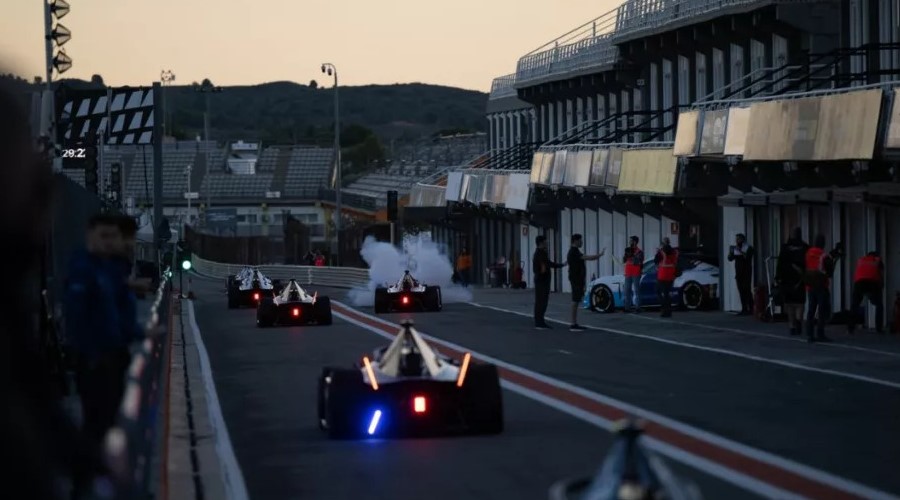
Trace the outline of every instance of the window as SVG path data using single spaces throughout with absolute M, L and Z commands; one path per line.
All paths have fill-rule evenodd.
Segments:
M 717 97 L 722 97 L 724 91 L 725 81 L 725 70 L 724 53 L 718 49 L 713 49 L 713 89 Z
M 696 53 L 696 100 L 702 100 L 707 96 L 708 92 L 706 83 L 707 81 L 706 58 L 705 54 L 700 53 Z
M 678 56 L 679 75 L 678 84 L 679 95 L 678 104 L 687 104 L 691 102 L 690 91 L 690 62 L 688 58 L 682 56 Z

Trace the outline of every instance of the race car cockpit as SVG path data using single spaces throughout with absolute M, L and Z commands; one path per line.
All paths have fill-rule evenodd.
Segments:
M 419 287 L 419 282 L 412 277 L 409 270 L 406 270 L 403 277 L 401 279 L 398 284 L 398 288 L 399 288 L 405 291 L 410 291 L 414 288 Z

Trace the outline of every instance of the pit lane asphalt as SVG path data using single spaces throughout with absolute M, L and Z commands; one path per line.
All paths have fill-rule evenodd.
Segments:
M 381 499 L 493 499 L 498 498 L 545 499 L 552 483 L 566 477 L 594 474 L 613 440 L 607 432 L 519 395 L 504 391 L 506 431 L 500 436 L 364 442 L 329 441 L 318 428 L 316 420 L 316 381 L 323 365 L 347 366 L 387 340 L 337 318 L 332 326 L 257 329 L 253 310 L 227 310 L 221 283 L 194 278 L 196 320 L 211 360 L 213 375 L 228 430 L 250 494 L 253 500 L 308 498 L 336 500 L 366 498 Z M 498 314 L 455 303 L 439 314 L 413 315 L 419 326 L 428 333 L 458 340 L 464 339 L 451 324 L 482 335 L 482 339 L 470 347 L 477 350 L 486 347 L 483 338 L 492 338 L 492 329 L 480 325 L 495 325 Z M 674 470 L 696 482 L 707 499 L 740 499 L 756 497 L 731 485 L 680 464 L 669 462 Z M 571 363 L 571 357 L 556 353 L 556 345 L 534 346 L 524 359 L 521 354 L 528 346 L 513 346 L 506 361 L 526 361 L 527 368 L 540 368 L 548 360 L 557 365 L 555 372 Z M 318 289 L 319 293 L 344 301 L 346 290 Z M 507 320 L 506 335 L 520 335 L 525 329 Z

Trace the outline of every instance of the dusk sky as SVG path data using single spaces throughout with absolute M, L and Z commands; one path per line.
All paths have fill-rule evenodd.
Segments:
M 332 83 L 320 73 L 320 62 L 334 62 L 339 69 L 342 85 L 424 82 L 488 91 L 492 78 L 514 72 L 517 58 L 618 6 L 620 0 L 457 0 L 453 2 L 402 0 L 218 0 L 70 0 L 71 12 L 61 21 L 74 35 L 65 48 L 75 65 L 65 76 L 88 79 L 93 74 L 101 74 L 108 85 L 140 85 L 159 79 L 161 69 L 172 69 L 178 85 L 209 78 L 218 85 L 252 84 L 286 80 L 308 83 L 312 78 L 327 86 Z M 44 74 L 42 0 L 3 0 L 0 9 L 0 63 L 27 78 Z

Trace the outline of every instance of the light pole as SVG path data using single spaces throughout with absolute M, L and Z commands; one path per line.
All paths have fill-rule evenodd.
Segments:
M 185 218 L 186 224 L 190 225 L 191 219 L 191 197 L 192 195 L 191 186 L 192 164 L 188 164 L 185 169 L 185 172 L 187 184 L 187 191 L 186 195 L 187 201 L 187 213 Z
M 163 128 L 163 134 L 164 138 L 170 132 L 167 126 L 168 118 L 168 98 L 170 93 L 166 89 L 176 80 L 175 74 L 170 70 L 162 70 L 160 79 L 164 88 L 163 103 L 163 120 L 162 124 Z
M 48 126 L 44 131 L 48 136 L 51 155 L 55 170 L 59 167 L 60 157 L 56 151 L 58 147 L 54 97 L 52 85 L 54 67 L 60 75 L 72 68 L 72 60 L 62 47 L 72 38 L 72 32 L 58 21 L 64 17 L 70 12 L 70 5 L 64 0 L 43 0 L 44 10 L 44 20 L 46 88 L 49 104 L 48 109 L 44 109 L 43 114 L 49 118 Z M 54 47 L 60 48 L 54 56 Z
M 331 63 L 324 63 L 321 67 L 322 72 L 330 76 L 334 75 L 334 126 L 335 172 L 334 181 L 336 196 L 336 205 L 335 230 L 337 250 L 335 254 L 335 264 L 340 266 L 342 215 L 342 175 L 341 160 L 340 137 L 340 125 L 338 85 L 338 74 L 336 66 Z
M 206 174 L 208 180 L 211 171 L 210 164 L 209 124 L 210 118 L 210 93 L 221 93 L 223 88 L 214 86 L 206 79 L 203 85 L 196 87 L 196 91 L 200 92 L 205 94 L 205 106 L 206 108 L 204 116 L 204 130 Z M 205 209 L 207 214 L 211 206 L 211 182 L 207 180 L 207 201 Z

